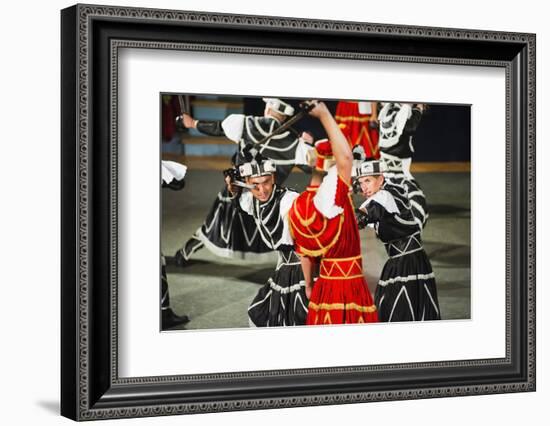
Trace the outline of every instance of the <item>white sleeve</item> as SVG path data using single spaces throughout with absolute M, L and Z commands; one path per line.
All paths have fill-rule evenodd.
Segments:
M 222 121 L 221 125 L 227 138 L 237 143 L 239 143 L 242 137 L 244 127 L 245 115 L 241 114 L 231 114 L 226 118 Z
M 323 180 L 313 200 L 315 207 L 321 214 L 329 219 L 331 219 L 337 216 L 343 212 L 343 208 L 335 204 L 336 195 L 338 180 L 338 174 L 336 166 L 332 166 Z
M 183 180 L 186 174 L 187 167 L 184 165 L 176 162 L 170 161 L 166 161 L 162 160 L 161 171 L 162 181 L 168 185 L 171 181 L 175 179 L 179 181 Z
M 299 193 L 292 191 L 287 191 L 281 200 L 280 205 L 280 215 L 283 221 L 283 230 L 280 242 L 282 244 L 294 245 L 294 242 L 291 236 L 289 228 L 289 224 L 287 216 L 290 209 L 294 201 L 299 195 Z
M 359 208 L 365 210 L 367 205 L 372 201 L 375 201 L 383 207 L 391 214 L 394 213 L 399 213 L 399 210 L 397 206 L 394 198 L 388 191 L 384 190 L 380 190 L 372 196 L 367 199 Z
M 295 165 L 309 165 L 308 162 L 308 153 L 314 149 L 313 147 L 305 142 L 300 138 L 298 144 L 296 148 L 295 157 Z
M 253 196 L 251 192 L 249 191 L 244 192 L 243 190 L 239 198 L 239 204 L 242 210 L 251 215 L 253 214 Z

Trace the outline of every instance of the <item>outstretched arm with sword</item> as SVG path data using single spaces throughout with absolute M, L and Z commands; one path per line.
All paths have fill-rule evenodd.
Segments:
M 193 118 L 179 96 L 182 110 L 182 115 L 176 119 L 181 127 L 196 129 L 202 133 L 212 136 L 225 136 L 237 142 L 236 137 L 240 138 L 244 126 L 240 125 L 240 132 L 232 131 L 231 121 L 235 122 L 238 120 L 228 120 L 224 129 L 224 124 L 225 120 L 221 121 L 215 120 L 197 120 Z M 294 109 L 287 105 L 287 110 L 274 109 L 269 105 L 279 105 L 271 98 L 266 98 L 266 109 L 263 116 L 272 116 L 279 120 L 283 124 L 275 129 L 256 143 L 263 145 L 274 137 L 283 133 L 289 130 L 295 132 L 291 126 L 306 116 L 312 107 L 310 103 L 304 102 L 300 104 L 300 110 L 289 118 L 285 115 L 290 110 L 293 114 Z M 233 117 L 245 117 L 239 114 L 234 114 Z M 274 100 L 280 102 L 282 101 Z

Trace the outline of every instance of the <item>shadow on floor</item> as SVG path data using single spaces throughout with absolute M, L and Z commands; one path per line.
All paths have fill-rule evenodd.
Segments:
M 444 204 L 430 204 L 428 207 L 430 216 L 445 215 L 451 215 L 461 217 L 466 217 L 470 218 L 470 208 L 467 208 L 454 205 Z
M 433 264 L 437 264 L 438 268 L 469 268 L 471 263 L 470 245 L 435 242 L 431 241 L 423 241 L 423 244 L 429 259 Z

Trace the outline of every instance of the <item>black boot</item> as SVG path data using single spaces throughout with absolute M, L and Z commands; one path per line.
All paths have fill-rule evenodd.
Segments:
M 197 235 L 196 233 L 185 243 L 184 247 L 180 249 L 175 253 L 174 258 L 175 264 L 180 267 L 185 267 L 189 262 L 192 255 L 197 251 L 204 247 L 203 243 Z
M 164 330 L 180 325 L 188 323 L 191 319 L 186 315 L 177 316 L 171 308 L 167 308 L 162 310 L 162 330 Z
M 183 249 L 181 249 L 177 251 L 174 256 L 174 261 L 176 265 L 180 267 L 184 267 L 187 263 L 188 262 L 185 258 L 183 253 Z
M 161 323 L 161 330 L 168 329 L 189 322 L 189 317 L 185 315 L 178 316 L 170 307 L 170 301 L 166 270 L 166 269 L 163 263 L 162 268 L 162 286 L 161 309 L 162 314 Z

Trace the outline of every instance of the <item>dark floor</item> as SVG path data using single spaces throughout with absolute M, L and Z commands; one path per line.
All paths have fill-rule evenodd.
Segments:
M 200 329 L 248 327 L 247 308 L 258 290 L 272 273 L 276 262 L 276 254 L 271 254 L 254 262 L 221 258 L 212 254 L 206 249 L 202 249 L 193 256 L 194 261 L 184 268 L 178 268 L 169 264 L 167 268 L 172 308 L 179 314 L 186 313 L 191 319 L 184 329 Z M 419 173 L 415 176 L 426 195 L 431 216 L 423 234 L 424 245 L 432 264 L 436 277 L 440 307 L 443 319 L 468 319 L 470 315 L 470 173 Z M 186 187 L 180 191 L 163 190 L 162 251 L 169 259 L 183 244 L 201 224 L 223 182 L 222 172 L 216 171 L 194 170 L 190 169 L 186 177 Z M 365 274 L 371 291 L 375 288 L 386 257 L 384 247 L 376 238 L 372 229 L 361 231 Z M 307 176 L 299 172 L 291 174 L 285 185 L 301 192 L 307 183 Z

